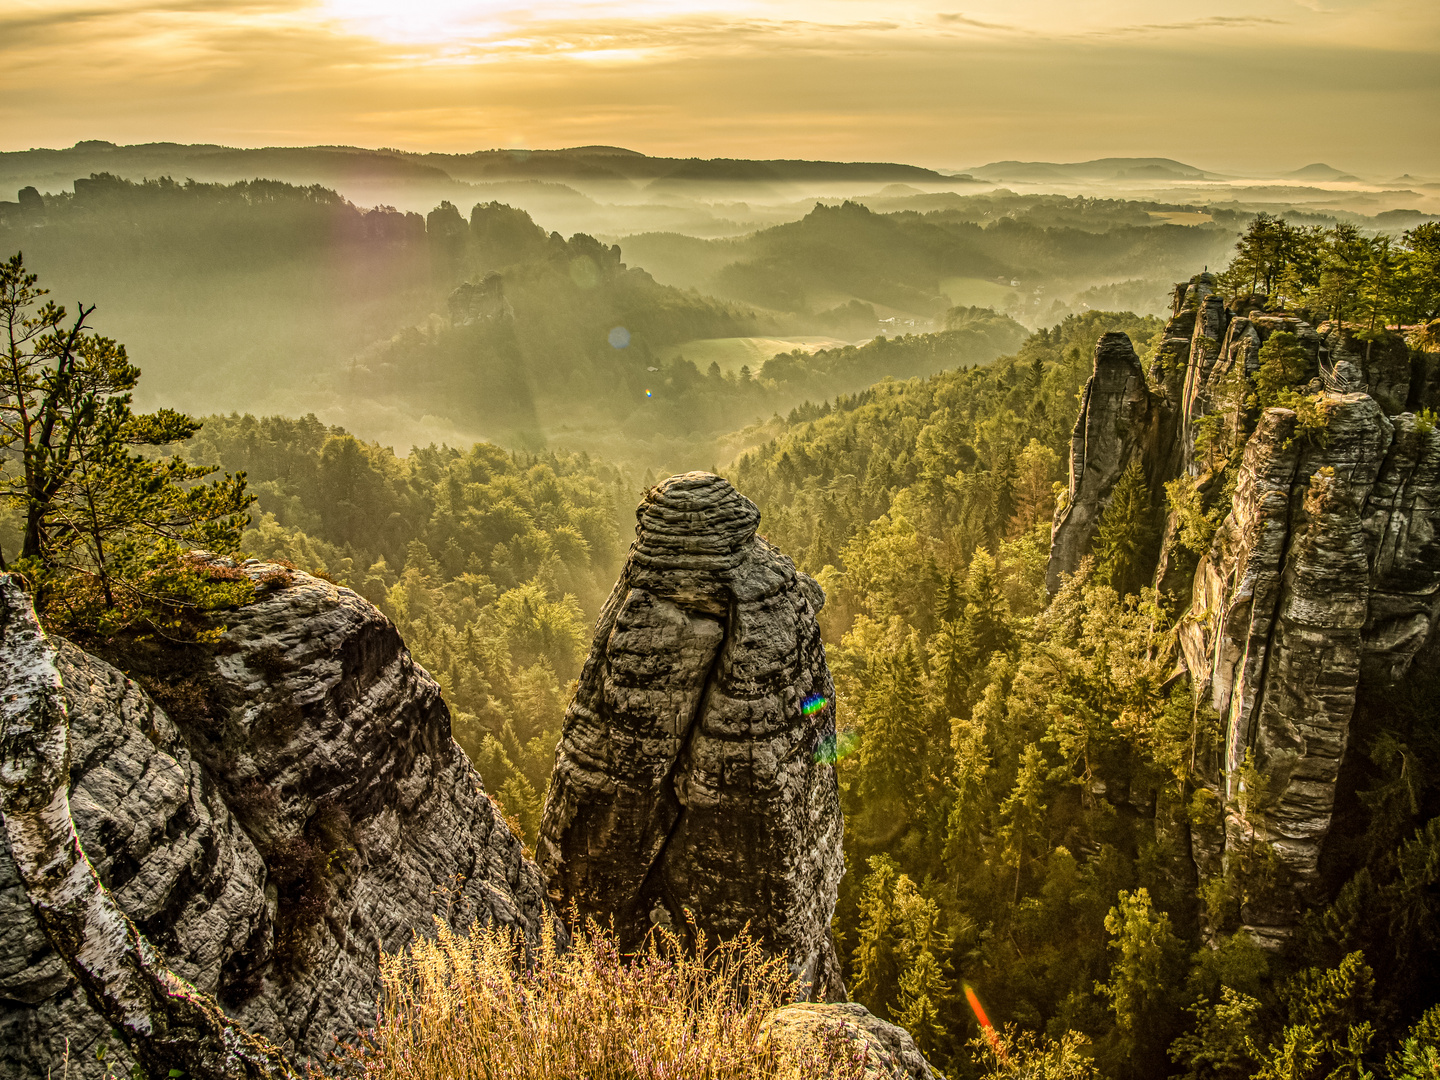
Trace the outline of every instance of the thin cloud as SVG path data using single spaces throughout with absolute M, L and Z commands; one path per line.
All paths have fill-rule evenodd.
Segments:
M 283 14 L 297 12 L 310 6 L 307 0 L 249 0 L 243 4 L 231 0 L 136 0 L 132 3 L 97 5 L 58 6 L 45 11 L 20 14 L 0 13 L 0 31 L 20 31 L 58 27 L 70 28 L 78 24 L 107 20 L 129 20 L 139 16 L 180 14 L 185 15 L 220 15 L 229 18 L 239 18 L 262 14 Z
M 957 25 L 980 29 L 1004 32 L 1017 32 L 1020 28 L 1010 25 L 987 22 L 967 16 L 961 13 L 938 13 L 936 17 L 940 22 L 953 25 Z
M 1211 16 L 1182 22 L 1142 24 L 1101 29 L 1090 32 L 1089 36 L 1109 37 L 1153 33 L 1163 33 L 1184 32 L 1210 28 L 1234 29 L 1268 25 L 1286 25 L 1286 20 L 1260 16 Z

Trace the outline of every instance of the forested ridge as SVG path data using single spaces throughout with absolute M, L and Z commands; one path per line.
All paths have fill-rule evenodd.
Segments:
M 990 196 L 949 197 L 956 205 L 930 210 L 904 209 L 904 200 L 894 199 L 895 211 L 881 214 L 861 203 L 819 204 L 801 220 L 780 225 L 741 238 L 706 240 L 670 234 L 639 235 L 621 241 L 625 250 L 665 280 L 700 288 L 716 295 L 791 313 L 824 313 L 838 297 L 850 297 L 917 315 L 936 316 L 949 306 L 947 278 L 971 278 L 1000 283 L 1005 310 L 1023 316 L 1031 325 L 1056 318 L 1061 298 L 1100 279 L 1143 282 L 1158 303 L 1169 280 L 1191 266 L 1223 255 L 1233 233 L 1208 217 L 1202 227 L 1152 223 L 1140 204 L 1085 199 L 1065 200 L 1025 198 L 997 192 Z
M 853 994 L 872 1009 L 899 1017 L 937 1059 L 969 1075 L 965 1038 L 976 1030 L 966 988 L 975 990 L 990 1013 L 1035 1033 L 1009 1045 L 1021 1075 L 1240 1077 L 1432 1076 L 1437 1065 L 1436 898 L 1440 882 L 1439 751 L 1432 671 L 1414 671 L 1400 691 L 1363 698 L 1356 717 L 1352 789 L 1342 793 L 1344 841 L 1324 870 L 1328 901 L 1310 909 L 1282 952 L 1263 951 L 1239 928 L 1241 907 L 1278 881 L 1259 847 L 1201 886 L 1189 852 L 1189 830 L 1219 812 L 1196 772 L 1219 736 L 1218 718 L 1175 677 L 1177 601 L 1131 584 L 1127 565 L 1158 544 L 1141 481 L 1122 482 L 1099 527 L 1094 558 L 1047 603 L 1043 581 L 1052 511 L 1077 390 L 1089 372 L 1079 352 L 1106 329 L 1125 329 L 1148 366 L 1158 325 L 1097 315 L 1032 337 L 1015 360 L 906 385 L 882 384 L 819 415 L 795 416 L 782 437 L 736 463 L 736 482 L 762 505 L 764 529 L 827 587 L 823 618 L 841 706 L 840 768 L 849 864 L 836 921 Z M 1434 317 L 1433 231 L 1424 226 L 1396 241 L 1360 237 L 1350 228 L 1299 230 L 1261 219 L 1243 241 L 1227 279 L 1238 292 L 1266 284 L 1317 324 L 1327 316 L 1355 319 L 1353 332 L 1394 349 L 1397 322 Z M 1286 367 L 1294 336 L 1281 333 L 1261 353 L 1254 409 L 1282 400 L 1305 413 L 1310 372 Z M 1234 481 L 1209 485 L 1209 529 L 1227 512 Z M 1234 472 L 1240 445 L 1218 448 Z
M 1189 771 L 1218 736 L 1217 718 L 1174 683 L 1173 611 L 1152 593 L 1124 596 L 1108 584 L 1103 559 L 1047 604 L 1043 582 L 1050 520 L 1078 390 L 1088 375 L 1088 348 L 1103 331 L 1121 328 L 1145 351 L 1158 341 L 1159 320 L 1093 312 L 1032 336 L 1014 356 L 987 368 L 951 371 L 795 410 L 779 438 L 737 461 L 730 475 L 763 509 L 762 531 L 820 579 L 828 594 L 822 617 L 840 698 L 839 761 L 849 866 L 835 923 L 852 993 L 876 1012 L 903 1021 L 937 1063 L 956 1075 L 975 1075 L 975 1020 L 963 989 L 970 986 L 996 1021 L 1015 1025 L 1008 1052 L 1042 1076 L 1236 1076 L 1425 1075 L 1425 1025 L 1404 1061 L 1406 1038 L 1436 996 L 1434 898 L 1440 855 L 1428 778 L 1438 768 L 1434 713 L 1424 686 L 1382 706 L 1393 718 L 1362 750 L 1375 758 L 1361 829 L 1371 853 L 1277 957 L 1230 928 L 1247 882 L 1229 878 L 1200 891 L 1186 845 L 1187 822 L 1212 812 Z M 513 820 L 532 837 L 562 713 L 597 608 L 613 577 L 639 485 L 584 457 L 506 455 L 492 448 L 416 450 L 404 460 L 313 423 L 212 417 L 194 447 L 200 458 L 248 469 L 266 514 L 244 539 L 251 551 L 325 568 L 378 601 L 445 687 L 460 738 Z M 320 492 L 353 492 L 341 507 Z

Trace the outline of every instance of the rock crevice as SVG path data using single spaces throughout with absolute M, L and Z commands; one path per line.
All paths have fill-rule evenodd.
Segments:
M 135 927 L 145 948 L 161 951 L 170 969 L 237 1024 L 302 1058 L 316 1059 L 374 1021 L 380 951 L 400 952 L 416 933 L 432 933 L 436 917 L 461 930 L 474 920 L 508 925 L 535 941 L 550 913 L 543 882 L 450 733 L 450 719 L 438 686 L 410 656 L 393 625 L 362 597 L 326 581 L 276 565 L 252 562 L 216 571 L 247 574 L 259 587 L 256 601 L 224 615 L 227 628 L 218 645 L 188 650 L 132 648 L 125 656 L 163 704 L 110 664 L 63 641 L 53 645 L 68 752 L 67 814 L 102 887 Z M 113 1019 L 93 1007 L 63 951 L 52 948 L 35 913 L 36 894 L 7 843 L 0 846 L 0 1076 L 58 1074 L 69 1037 L 71 1071 L 81 1077 L 99 1073 L 93 1051 L 109 1042 Z

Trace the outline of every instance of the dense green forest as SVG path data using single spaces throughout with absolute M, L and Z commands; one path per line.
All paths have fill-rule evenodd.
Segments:
M 968 985 L 997 1020 L 1015 1025 L 1007 1050 L 1037 1076 L 1206 1077 L 1424 1076 L 1437 1019 L 1420 1016 L 1440 995 L 1433 974 L 1440 934 L 1434 911 L 1440 847 L 1428 777 L 1440 770 L 1433 699 L 1421 684 L 1398 700 L 1369 704 L 1392 716 L 1386 733 L 1367 735 L 1379 761 L 1387 738 L 1405 746 L 1409 788 L 1377 765 L 1358 827 L 1371 850 L 1280 956 L 1264 952 L 1233 928 L 1230 893 L 1198 888 L 1185 834 L 1192 817 L 1211 812 L 1189 770 L 1218 732 L 1215 718 L 1172 683 L 1171 611 L 1154 594 L 1120 595 L 1101 565 L 1047 603 L 1042 580 L 1062 455 L 1095 337 L 1119 328 L 1149 352 L 1161 326 L 1155 319 L 1092 312 L 1031 336 L 1013 356 L 991 366 L 894 383 L 793 412 L 780 436 L 739 459 L 730 476 L 763 507 L 763 531 L 822 581 L 829 597 L 822 617 L 840 700 L 842 786 L 849 867 L 836 924 L 852 993 L 876 1012 L 902 1020 L 950 1075 L 976 1075 Z M 587 459 L 419 449 L 403 460 L 318 423 L 213 417 L 193 445 L 199 458 L 249 470 L 266 516 L 244 538 L 251 550 L 325 568 L 378 600 L 448 691 L 459 737 L 518 826 L 532 836 L 567 692 L 587 643 L 588 625 L 617 567 L 638 485 Z
M 1260 214 L 1249 225 L 1226 272 L 1220 278 L 1221 285 L 1234 294 L 1258 293 L 1279 308 L 1288 308 L 1310 315 L 1317 323 L 1324 318 L 1355 323 L 1366 336 L 1391 327 L 1425 323 L 1440 316 L 1440 222 L 1432 221 L 1404 231 L 1397 237 L 1386 234 L 1367 234 L 1345 222 L 1332 227 L 1295 225 L 1285 219 Z
M 272 390 L 302 388 L 375 340 L 431 311 L 434 288 L 423 218 L 382 207 L 363 211 L 326 189 L 258 180 L 226 185 L 156 180 L 136 184 L 101 175 L 77 182 L 75 194 L 39 196 L 0 223 L 0 251 L 24 253 L 26 263 L 65 303 L 97 304 L 105 330 L 145 359 L 144 398 L 169 407 L 216 407 L 248 396 L 279 408 L 285 398 Z
M 380 607 L 396 624 L 408 646 L 442 686 L 453 717 L 454 733 L 527 841 L 532 843 L 570 689 L 589 646 L 590 630 L 620 568 L 639 492 L 617 470 L 581 454 L 513 454 L 483 443 L 464 452 L 446 447 L 413 448 L 406 458 L 310 418 L 234 416 L 209 418 L 185 449 L 188 457 L 245 473 L 257 500 L 252 527 L 239 540 L 246 552 L 318 571 L 354 588 Z
M 888 348 L 879 340 L 864 348 L 797 354 L 765 364 L 760 371 L 724 371 L 714 362 L 703 372 L 680 351 L 662 358 L 660 349 L 693 340 L 742 336 L 775 327 L 770 316 L 655 283 L 647 273 L 621 262 L 621 252 L 580 233 L 567 241 L 538 227 L 524 212 L 493 203 L 475 207 L 468 228 L 453 208 L 443 207 L 430 216 L 430 234 L 454 237 L 445 255 L 454 262 L 454 276 L 468 280 L 449 297 L 450 319 L 432 327 L 412 328 L 359 359 L 348 377 L 353 391 L 366 396 L 404 396 L 425 410 L 444 411 L 480 426 L 498 426 L 513 444 L 544 446 L 546 430 L 585 443 L 604 438 L 612 459 L 626 455 L 625 448 L 667 438 L 683 445 L 701 435 L 731 430 L 758 416 L 792 408 L 806 397 L 823 397 L 863 386 L 881 375 L 926 374 L 954 364 L 984 362 L 1014 346 L 1025 331 L 1012 320 L 981 308 L 951 311 L 947 332 L 917 345 Z
M 901 1020 L 950 1076 L 977 1075 L 969 986 L 997 1021 L 1014 1025 L 1004 1046 L 1024 1075 L 1218 1078 L 1431 1077 L 1439 1016 L 1422 1012 L 1438 998 L 1440 839 L 1430 778 L 1440 770 L 1433 692 L 1419 683 L 1399 699 L 1367 705 L 1391 717 L 1385 731 L 1366 736 L 1377 763 L 1398 742 L 1411 779 L 1377 765 L 1357 825 L 1369 851 L 1280 956 L 1264 952 L 1234 928 L 1230 886 L 1199 889 L 1185 834 L 1193 817 L 1211 812 L 1189 770 L 1218 734 L 1216 719 L 1173 684 L 1172 611 L 1152 593 L 1124 596 L 1111 587 L 1103 562 L 1047 603 L 1043 583 L 1049 527 L 1065 446 L 1095 337 L 1119 328 L 1146 354 L 1158 340 L 1159 320 L 1092 312 L 1031 336 L 1013 356 L 991 366 L 878 386 L 791 414 L 780 436 L 739 459 L 730 475 L 764 510 L 763 531 L 822 581 L 829 597 L 822 618 L 840 700 L 840 762 L 849 866 L 835 923 L 852 993 L 877 1013 Z M 378 601 L 447 690 L 459 737 L 519 828 L 532 837 L 566 697 L 588 641 L 588 626 L 617 568 L 639 485 L 585 457 L 507 455 L 492 447 L 416 450 L 403 460 L 315 422 L 213 417 L 192 443 L 197 459 L 248 469 L 264 515 L 243 539 L 250 551 L 323 568 Z
M 523 212 L 495 202 L 477 204 L 468 216 L 445 202 L 423 217 L 382 207 L 363 211 L 327 189 L 261 181 L 224 185 L 162 180 L 136 183 L 101 175 L 78 181 L 75 194 L 29 197 L 0 223 L 0 237 L 52 286 L 98 304 L 107 330 L 144 357 L 149 377 L 139 391 L 145 404 L 165 386 L 164 404 L 202 411 L 234 407 L 295 413 L 310 410 L 401 446 L 434 438 L 464 444 L 480 436 L 537 451 L 552 446 L 592 450 L 648 469 L 713 464 L 716 435 L 813 399 L 856 390 L 879 376 L 925 374 L 955 364 L 985 362 L 1014 347 L 1024 330 L 1012 320 L 977 310 L 952 313 L 948 336 L 923 349 L 847 351 L 776 366 L 772 375 L 699 366 L 683 357 L 687 343 L 793 330 L 781 314 L 658 284 L 644 270 L 624 263 L 620 249 L 579 232 L 568 239 L 545 231 Z M 882 328 L 873 306 L 855 303 L 833 318 L 826 331 L 871 340 Z
M 736 463 L 735 482 L 761 504 L 766 531 L 824 583 L 829 600 L 822 615 L 841 706 L 841 771 L 849 871 L 836 921 L 853 994 L 873 1010 L 901 1018 L 933 1056 L 961 1075 L 972 1074 L 964 1041 L 976 1031 L 965 989 L 973 987 L 991 1013 L 1034 1033 L 1009 1044 L 1023 1075 L 1143 1077 L 1432 1077 L 1439 1065 L 1440 791 L 1434 673 L 1416 673 L 1397 694 L 1363 700 L 1356 717 L 1359 769 L 1342 805 L 1352 840 L 1326 873 L 1332 901 L 1311 911 L 1283 953 L 1266 953 L 1237 929 L 1240 900 L 1265 882 L 1263 868 L 1241 868 L 1201 887 L 1189 854 L 1188 828 L 1215 813 L 1194 770 L 1219 736 L 1218 719 L 1175 680 L 1174 605 L 1152 591 L 1120 592 L 1126 529 L 1148 511 L 1117 494 L 1114 514 L 1102 521 L 1095 560 L 1047 603 L 1042 579 L 1062 454 L 1093 341 L 1105 329 L 1124 329 L 1148 359 L 1159 323 L 1097 314 L 1032 337 L 1013 360 L 906 385 L 884 384 L 789 423 L 782 436 Z M 1358 319 L 1382 336 L 1386 325 L 1434 315 L 1434 230 L 1424 226 L 1395 241 L 1359 238 L 1347 228 L 1301 231 L 1261 219 L 1242 242 L 1227 280 L 1242 288 L 1296 281 L 1277 301 Z M 1262 353 L 1262 374 L 1278 385 L 1279 347 Z

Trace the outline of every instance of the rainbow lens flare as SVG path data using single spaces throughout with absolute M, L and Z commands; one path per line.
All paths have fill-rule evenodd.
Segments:
M 802 713 L 806 716 L 812 715 L 822 710 L 828 703 L 828 699 L 821 695 L 813 695 L 806 698 L 802 704 Z

